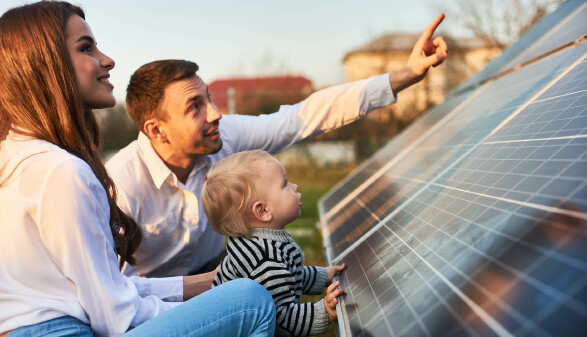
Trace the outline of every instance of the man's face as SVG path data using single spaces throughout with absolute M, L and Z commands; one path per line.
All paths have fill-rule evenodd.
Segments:
M 172 156 L 177 158 L 194 157 L 194 155 L 204 155 L 218 152 L 222 146 L 219 129 L 219 122 L 221 116 L 214 104 L 210 101 L 208 88 L 205 82 L 196 75 L 189 78 L 172 83 L 165 88 L 164 93 L 163 109 L 167 112 L 169 118 L 165 121 L 160 121 L 172 151 Z

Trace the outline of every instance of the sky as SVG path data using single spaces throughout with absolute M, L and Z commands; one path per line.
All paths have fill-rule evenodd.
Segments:
M 100 50 L 115 60 L 116 66 L 111 72 L 111 82 L 115 85 L 114 94 L 119 103 L 123 102 L 129 77 L 141 65 L 155 60 L 174 58 L 195 61 L 200 67 L 199 75 L 208 83 L 218 79 L 239 76 L 257 76 L 279 74 L 289 74 L 307 76 L 317 88 L 343 82 L 343 58 L 345 54 L 385 34 L 397 32 L 421 33 L 440 11 L 433 0 L 413 0 L 409 1 L 387 0 L 303 0 L 288 1 L 282 0 L 219 0 L 213 1 L 181 0 L 74 0 L 71 2 L 83 8 Z M 0 0 L 0 12 L 4 13 L 7 9 L 32 1 L 20 0 Z

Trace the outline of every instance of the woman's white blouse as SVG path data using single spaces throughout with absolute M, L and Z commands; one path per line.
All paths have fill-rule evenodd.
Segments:
M 90 168 L 85 162 L 52 144 L 41 140 L 9 133 L 7 139 L 0 144 L 0 226 L 0 333 L 22 326 L 34 324 L 62 316 L 69 315 L 89 324 L 97 335 L 116 336 L 179 304 L 182 298 L 182 277 L 156 279 L 128 278 L 119 272 L 117 256 L 109 224 L 109 207 L 105 191 Z

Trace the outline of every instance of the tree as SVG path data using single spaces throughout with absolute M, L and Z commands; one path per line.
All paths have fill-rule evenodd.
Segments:
M 564 1 L 562 0 L 485 0 L 481 1 L 475 0 L 457 0 L 451 3 L 453 7 L 447 7 L 447 2 L 437 3 L 437 7 L 447 13 L 447 17 L 451 18 L 463 28 L 474 36 L 482 39 L 491 45 L 497 46 L 503 50 L 508 46 L 515 41 L 541 19 Z M 446 20 L 449 25 L 450 20 Z
M 94 111 L 97 120 L 100 125 L 103 143 L 103 150 L 105 155 L 114 152 L 130 143 L 132 141 L 136 139 L 138 134 L 138 129 L 128 114 L 124 105 L 119 104 L 114 107 L 106 109 Z

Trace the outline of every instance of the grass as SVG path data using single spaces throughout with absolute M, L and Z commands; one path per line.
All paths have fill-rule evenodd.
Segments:
M 291 182 L 297 184 L 302 196 L 302 215 L 295 221 L 287 226 L 287 230 L 304 251 L 305 259 L 305 265 L 310 266 L 325 266 L 325 260 L 322 237 L 318 225 L 319 220 L 318 207 L 318 200 L 336 184 L 352 171 L 355 166 L 347 165 L 322 168 L 310 166 L 290 166 L 286 167 L 288 179 Z M 320 295 L 304 295 L 301 302 L 316 302 L 321 300 L 325 296 L 325 292 Z M 334 324 L 330 324 L 328 332 L 321 336 L 335 336 Z

